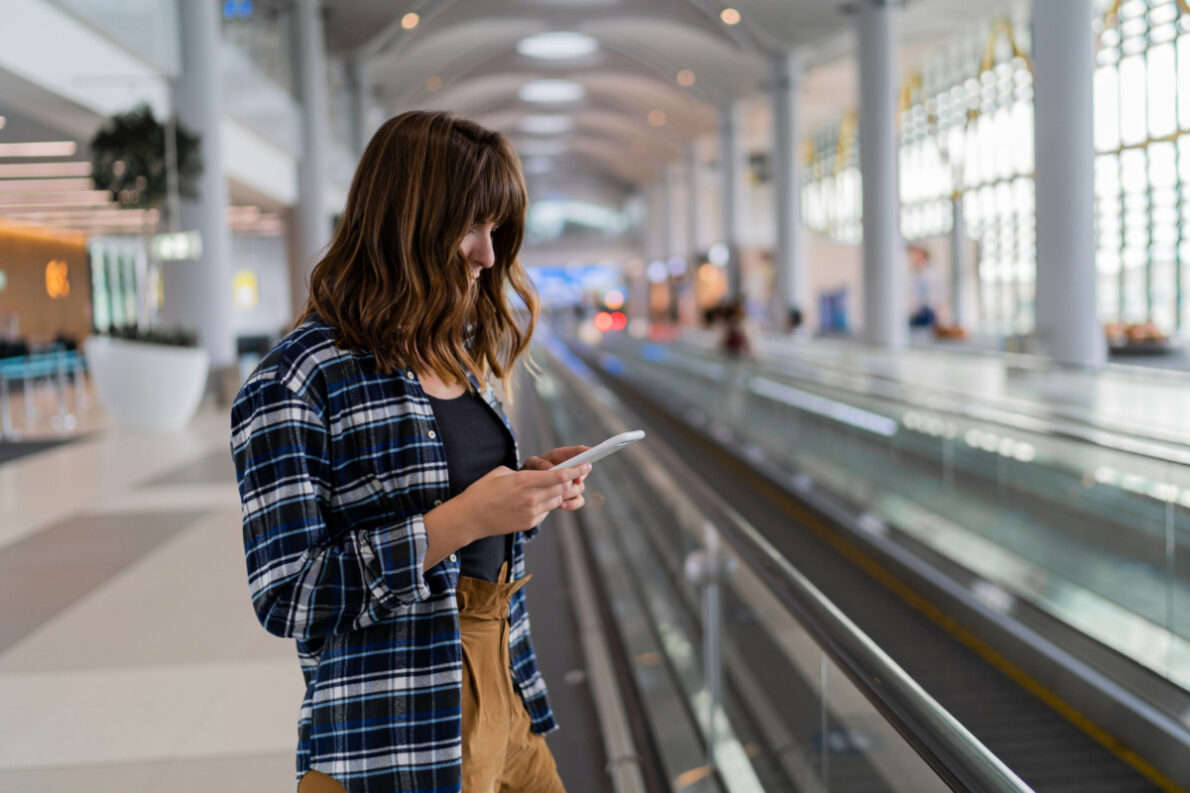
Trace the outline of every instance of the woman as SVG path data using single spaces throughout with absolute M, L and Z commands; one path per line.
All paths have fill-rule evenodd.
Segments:
M 338 230 L 326 255 L 313 270 L 306 313 L 247 379 L 232 408 L 232 448 L 243 506 L 244 537 L 252 601 L 261 623 L 273 634 L 295 638 L 307 688 L 299 716 L 297 766 L 299 792 L 393 793 L 397 791 L 562 791 L 555 766 L 542 735 L 556 727 L 531 645 L 525 601 L 523 544 L 552 509 L 580 509 L 588 465 L 567 472 L 545 470 L 587 448 L 567 446 L 527 460 L 520 471 L 515 438 L 490 385 L 493 378 L 507 382 L 535 327 L 538 303 L 518 256 L 528 201 L 518 159 L 505 137 L 444 113 L 410 112 L 391 119 L 377 132 L 361 158 Z M 506 284 L 528 308 L 523 328 L 507 301 Z

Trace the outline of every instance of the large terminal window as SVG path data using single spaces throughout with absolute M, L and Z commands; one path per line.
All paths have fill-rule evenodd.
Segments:
M 862 240 L 862 191 L 859 164 L 857 117 L 852 111 L 832 123 L 824 125 L 805 141 L 805 165 L 802 193 L 803 221 L 808 228 L 843 244 L 859 244 Z
M 953 202 L 963 201 L 965 237 L 978 243 L 979 300 L 981 330 L 1004 334 L 1029 332 L 1033 328 L 1036 261 L 1034 215 L 1032 71 L 1025 49 L 1028 20 L 1010 21 L 1004 17 L 927 57 L 920 70 L 908 76 L 902 90 L 900 122 L 900 164 L 901 231 L 907 242 L 945 235 L 952 232 Z
M 1152 322 L 1165 334 L 1181 330 L 1190 322 L 1190 240 L 1182 226 L 1190 217 L 1190 139 L 1183 134 L 1190 130 L 1190 20 L 1184 0 L 1134 0 L 1115 2 L 1102 1 L 1096 26 L 1099 39 L 1094 85 L 1094 120 L 1098 293 L 1100 315 L 1105 321 Z
M 998 333 L 1023 333 L 1033 328 L 1035 257 L 1032 73 L 1029 61 L 1028 19 L 988 21 L 984 29 L 931 53 L 903 87 L 900 121 L 901 228 L 907 242 L 951 233 L 952 198 L 964 201 L 966 235 L 979 245 L 980 330 Z M 1095 192 L 1099 315 L 1106 322 L 1152 322 L 1167 335 L 1190 328 L 1190 105 L 1190 0 L 1096 0 L 1097 60 L 1094 77 Z M 839 158 L 830 156 L 833 144 L 840 151 L 858 150 L 858 142 L 839 133 L 846 125 L 836 122 L 817 131 L 807 147 L 803 211 L 808 228 L 843 241 L 839 228 L 857 229 L 846 238 L 858 244 L 863 234 L 857 152 L 854 173 L 843 189 L 858 196 L 843 206 L 830 199 L 841 192 Z M 854 203 L 854 214 L 842 215 Z

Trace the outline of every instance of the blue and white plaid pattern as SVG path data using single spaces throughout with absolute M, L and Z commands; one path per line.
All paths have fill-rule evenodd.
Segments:
M 232 450 L 243 508 L 243 530 L 251 598 L 259 620 L 270 633 L 295 639 L 307 687 L 298 722 L 297 776 L 313 768 L 331 776 L 353 793 L 457 792 L 461 785 L 461 649 L 455 593 L 459 563 L 447 559 L 421 575 L 427 540 L 422 515 L 449 497 L 446 459 L 429 402 L 412 371 L 378 372 L 372 355 L 345 351 L 335 346 L 333 328 L 313 320 L 291 332 L 267 355 L 243 386 L 232 407 Z M 531 644 L 523 589 L 514 596 L 510 609 L 511 671 L 537 734 L 556 728 Z M 525 577 L 523 544 L 536 530 L 514 536 L 512 579 Z M 482 395 L 512 434 L 512 429 L 490 387 Z

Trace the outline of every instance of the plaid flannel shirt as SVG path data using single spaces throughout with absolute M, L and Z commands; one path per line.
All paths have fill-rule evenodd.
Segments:
M 290 332 L 264 359 L 244 384 L 232 407 L 232 450 L 243 508 L 243 532 L 252 605 L 264 627 L 276 635 L 294 638 L 307 687 L 298 721 L 297 776 L 313 768 L 334 777 L 352 793 L 394 793 L 398 791 L 459 791 L 461 784 L 461 647 L 455 591 L 460 568 L 452 555 L 422 575 L 427 539 L 422 515 L 449 497 L 446 458 L 429 402 L 412 370 L 380 373 L 371 354 L 348 352 L 334 345 L 334 329 L 315 319 Z M 509 613 L 511 672 L 537 734 L 556 727 L 530 641 L 525 595 L 522 589 L 512 600 Z M 514 536 L 512 579 L 525 577 L 523 544 L 536 530 Z M 512 435 L 511 427 L 489 386 L 481 394 Z

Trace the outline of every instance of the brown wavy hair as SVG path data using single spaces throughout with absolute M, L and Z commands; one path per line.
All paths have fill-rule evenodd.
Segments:
M 360 160 L 348 194 L 345 211 L 328 250 L 311 272 L 308 301 L 298 324 L 315 315 L 336 329 L 338 346 L 372 353 L 383 372 L 406 366 L 436 373 L 445 383 L 467 383 L 466 372 L 474 374 L 482 386 L 491 375 L 501 380 L 506 390 L 517 359 L 526 351 L 540 310 L 534 286 L 517 257 L 523 240 L 527 207 L 527 190 L 517 154 L 505 136 L 444 112 L 409 111 L 388 120 L 373 136 Z M 489 221 L 498 225 L 492 236 L 496 262 L 475 281 L 460 246 L 472 226 Z M 506 283 L 524 306 L 514 308 L 506 292 Z

